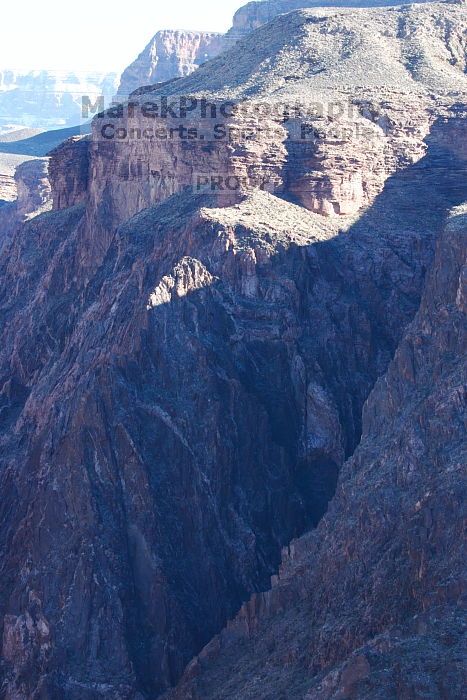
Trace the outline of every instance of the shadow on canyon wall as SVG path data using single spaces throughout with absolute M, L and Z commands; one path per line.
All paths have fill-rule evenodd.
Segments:
M 121 227 L 104 263 L 83 293 L 81 313 L 76 315 L 76 299 L 64 298 L 75 324 L 62 323 L 67 310 L 47 315 L 47 336 L 62 337 L 30 387 L 13 374 L 2 410 L 3 427 L 11 408 L 21 420 L 6 441 L 2 459 L 0 521 L 3 533 L 3 557 L 0 615 L 27 608 L 25 589 L 18 578 L 22 558 L 38 538 L 33 558 L 35 587 L 44 597 L 42 612 L 54 630 L 54 646 L 41 666 L 49 698 L 59 698 L 64 686 L 70 700 L 97 698 L 88 681 L 125 683 L 152 697 L 179 678 L 187 662 L 217 633 L 254 590 L 265 590 L 280 561 L 280 548 L 318 522 L 333 495 L 340 466 L 353 452 L 360 439 L 362 407 L 378 377 L 385 372 L 406 327 L 417 311 L 427 268 L 447 210 L 467 199 L 466 162 L 461 150 L 463 124 L 454 120 L 434 126 L 425 158 L 388 179 L 383 192 L 350 230 L 331 240 L 307 246 L 278 245 L 268 261 L 257 263 L 254 294 L 242 294 L 246 271 L 242 256 L 229 258 L 215 246 L 220 228 L 200 221 L 195 211 L 210 200 L 180 195 L 141 213 Z M 164 276 L 171 276 L 189 292 L 146 311 L 145 302 Z M 250 230 L 236 227 L 234 236 L 246 246 L 261 245 Z M 38 673 L 37 653 L 28 667 L 32 684 Z M 189 281 L 210 280 L 191 292 Z M 34 402 L 48 419 L 34 418 Z M 52 225 L 62 213 L 46 215 Z M 27 515 L 29 530 L 21 531 Z
M 203 472 L 211 486 L 203 486 L 195 498 L 199 504 L 215 502 L 216 519 L 199 527 L 211 531 L 211 542 L 199 547 L 180 539 L 177 546 L 169 533 L 170 547 L 162 556 L 199 649 L 249 594 L 248 585 L 264 590 L 278 564 L 281 546 L 318 523 L 334 493 L 341 462 L 351 456 L 360 439 L 362 406 L 379 376 L 384 374 L 405 329 L 418 309 L 425 274 L 432 261 L 435 237 L 442 228 L 447 210 L 467 199 L 466 161 L 460 149 L 465 129 L 461 121 L 438 122 L 427 140 L 428 154 L 417 163 L 389 178 L 383 192 L 350 230 L 333 239 L 304 248 L 294 245 L 273 255 L 274 277 L 293 281 L 300 300 L 295 302 L 292 294 L 269 304 L 273 282 L 259 270 L 259 300 L 237 296 L 234 279 L 219 279 L 206 288 L 152 310 L 146 349 L 124 380 L 143 397 L 142 405 L 171 405 L 170 415 L 181 417 L 188 408 L 191 422 L 205 423 L 195 439 L 197 459 L 185 445 L 185 457 L 176 461 L 185 465 L 178 474 L 181 504 L 174 508 L 173 446 L 161 457 L 162 436 L 154 434 L 142 450 L 149 465 L 152 455 L 158 454 L 157 475 L 149 468 L 151 487 L 172 534 L 187 516 L 183 493 L 191 492 L 187 482 L 196 482 Z M 225 541 L 213 532 L 227 532 L 238 545 L 243 539 L 233 534 L 232 512 L 255 539 L 253 558 L 243 560 L 244 571 L 237 570 Z M 154 416 L 143 410 L 137 422 L 150 432 Z M 304 381 L 297 390 L 296 357 L 303 358 Z M 204 569 L 199 563 L 209 550 L 214 556 L 216 575 L 210 561 Z M 175 197 L 153 213 L 177 207 L 182 198 Z M 152 637 L 142 624 L 135 636 L 139 640 Z M 200 260 L 210 269 L 210 260 L 200 246 Z M 211 437 L 218 432 L 222 445 Z M 191 473 L 196 460 L 198 475 Z M 213 413 L 209 403 L 218 404 Z

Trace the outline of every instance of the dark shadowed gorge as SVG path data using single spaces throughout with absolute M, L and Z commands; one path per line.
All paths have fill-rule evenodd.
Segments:
M 17 171 L 18 200 L 0 208 L 0 696 L 1 700 L 347 700 L 462 699 L 463 560 L 461 518 L 465 488 L 467 170 L 466 73 L 467 13 L 464 3 L 418 3 L 411 5 L 322 8 L 329 3 L 268 2 L 249 4 L 238 12 L 228 39 L 197 33 L 195 37 L 165 35 L 161 59 L 149 47 L 123 77 L 133 85 L 154 55 L 148 87 L 133 94 L 136 115 L 110 111 L 94 118 L 91 136 L 75 136 Z M 149 116 L 140 108 L 149 100 L 188 98 L 219 106 L 228 101 L 243 108 L 221 121 L 235 133 L 231 139 L 202 138 L 213 125 L 193 111 L 185 122 L 199 134 L 191 140 L 140 138 L 147 128 L 176 126 L 178 119 Z M 298 101 L 306 108 L 305 138 L 297 137 L 301 124 L 287 113 L 257 114 L 254 104 L 289 105 Z M 150 84 L 174 51 L 182 77 L 162 85 Z M 208 187 L 213 176 L 242 183 L 232 190 Z M 123 139 L 103 137 L 103 128 L 122 131 Z M 201 48 L 214 60 L 199 60 Z

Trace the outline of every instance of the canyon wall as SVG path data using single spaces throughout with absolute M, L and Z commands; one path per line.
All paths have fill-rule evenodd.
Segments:
M 93 212 L 104 199 L 115 226 L 140 210 L 186 190 L 210 189 L 227 204 L 236 201 L 242 194 L 260 187 L 323 215 L 355 215 L 373 201 L 390 175 L 422 158 L 427 148 L 424 140 L 436 120 L 460 115 L 465 63 L 465 13 L 457 5 L 446 5 L 441 13 L 433 15 L 423 7 L 386 9 L 382 22 L 381 11 L 360 9 L 350 14 L 341 9 L 297 12 L 278 18 L 256 32 L 254 38 L 218 57 L 183 81 L 149 89 L 132 97 L 129 107 L 107 111 L 94 120 L 90 159 L 89 196 Z M 414 52 L 422 56 L 423 70 L 414 69 L 411 57 Z M 293 36 L 297 51 L 289 50 Z M 362 12 L 367 20 L 362 28 Z
M 226 698 L 264 699 L 272 697 L 324 700 L 342 697 L 365 699 L 396 697 L 462 698 L 463 691 L 463 638 L 465 585 L 462 528 L 466 451 L 464 421 L 467 406 L 465 361 L 467 300 L 467 204 L 453 210 L 439 240 L 419 312 L 397 350 L 386 375 L 378 381 L 363 409 L 363 439 L 351 460 L 343 467 L 333 504 L 316 530 L 285 548 L 281 567 L 268 592 L 255 595 L 223 632 L 190 664 L 177 690 L 169 695 L 172 700 Z
M 212 190 L 226 204 L 234 202 L 245 193 L 259 187 L 285 198 L 290 198 L 311 211 L 326 215 L 353 215 L 373 201 L 387 178 L 403 165 L 410 165 L 422 157 L 427 149 L 424 141 L 436 117 L 424 102 L 406 100 L 403 106 L 394 99 L 382 105 L 366 102 L 362 107 L 356 99 L 350 106 L 351 117 L 308 119 L 297 126 L 296 120 L 257 117 L 254 103 L 239 102 L 239 114 L 228 118 L 204 119 L 199 115 L 181 119 L 144 117 L 145 104 L 143 96 L 138 117 L 117 120 L 106 117 L 93 121 L 93 142 L 90 147 L 90 182 L 89 193 L 91 206 L 97 208 L 105 192 L 117 224 L 146 207 L 163 201 L 174 194 L 187 190 L 195 191 Z M 305 138 L 296 137 L 297 131 L 307 128 Z M 446 118 L 453 114 L 447 104 L 444 113 Z M 155 133 L 165 134 L 163 138 L 144 136 Z M 179 136 L 181 123 L 187 136 Z M 119 132 L 125 135 L 119 140 Z
M 118 94 L 122 99 L 126 98 L 139 87 L 167 81 L 179 77 L 185 77 L 198 68 L 198 66 L 214 57 L 223 50 L 224 46 L 222 34 L 215 33 L 174 30 L 163 30 L 157 32 L 135 61 L 126 68 L 121 77 Z
M 52 208 L 52 197 L 48 171 L 49 162 L 47 158 L 24 161 L 17 166 L 14 175 L 14 192 L 15 198 L 0 209 L 0 248 L 2 248 L 18 228 L 26 221 Z
M 228 208 L 184 192 L 142 212 L 119 228 L 102 263 L 84 281 L 80 269 L 87 252 L 82 204 L 33 219 L 13 242 L 2 275 L 2 315 L 7 319 L 2 340 L 2 507 L 2 551 L 16 554 L 2 557 L 3 667 L 5 697 L 33 697 L 38 688 L 50 698 L 149 698 L 175 682 L 192 656 L 209 641 L 252 590 L 265 590 L 278 565 L 281 548 L 322 516 L 332 495 L 340 466 L 359 444 L 362 405 L 392 357 L 403 330 L 416 311 L 443 211 L 462 193 L 456 191 L 460 165 L 447 148 L 443 173 L 434 189 L 429 159 L 415 164 L 378 197 L 371 211 L 340 236 L 330 223 L 343 218 L 325 218 L 266 193 L 251 194 L 241 203 Z M 444 125 L 445 141 L 455 143 L 456 125 Z
M 302 11 L 278 18 L 186 78 L 135 96 L 134 110 L 95 118 L 92 138 L 69 140 L 50 156 L 53 209 L 21 225 L 0 254 L 0 691 L 5 700 L 153 700 L 178 682 L 190 661 L 214 638 L 203 659 L 220 650 L 213 668 L 198 658 L 188 669 L 177 696 L 221 697 L 226 678 L 235 697 L 261 697 L 262 691 L 307 694 L 320 673 L 338 666 L 364 642 L 427 606 L 437 591 L 450 604 L 455 597 L 444 571 L 457 572 L 457 559 L 448 560 L 443 532 L 454 538 L 457 525 L 447 521 L 457 499 L 449 471 L 438 514 L 417 474 L 422 473 L 434 494 L 442 437 L 457 461 L 459 393 L 455 363 L 458 329 L 463 291 L 454 290 L 460 244 L 448 238 L 439 255 L 450 255 L 445 274 L 437 261 L 414 337 L 408 328 L 416 316 L 446 212 L 467 199 L 465 172 L 465 15 L 457 5 L 431 5 L 364 12 Z M 307 139 L 297 138 L 293 117 L 237 112 L 220 120 L 235 129 L 233 139 L 201 139 L 217 120 L 190 111 L 180 125 L 198 130 L 194 139 L 182 138 L 178 116 L 143 115 L 145 102 L 203 96 L 216 104 L 267 105 L 305 103 Z M 251 653 L 252 633 L 262 634 L 263 608 L 275 614 L 282 604 L 287 624 L 280 629 L 273 689 L 261 684 L 265 659 L 275 651 L 267 634 L 268 654 Z M 210 187 L 210 177 L 238 176 L 241 186 L 232 190 Z M 227 643 L 231 662 L 254 683 L 249 691 L 221 653 Z M 291 539 L 294 543 L 271 593 L 265 594 Z M 308 601 L 317 625 L 302 621 L 301 600 Z M 176 138 L 145 138 L 155 125 Z M 262 669 L 249 671 L 237 642 Z M 412 531 L 408 505 L 425 520 Z M 397 570 L 401 563 L 400 597 L 392 596 Z M 335 103 L 353 106 L 337 116 L 328 109 Z M 209 180 L 205 190 L 192 184 L 198 173 Z M 317 94 L 326 113 L 312 116 Z M 357 673 L 364 671 L 371 660 L 357 659 Z M 434 565 L 426 564 L 430 546 L 435 547 Z M 441 394 L 456 372 L 447 400 Z M 429 385 L 424 362 L 436 379 Z M 229 632 L 216 637 L 231 618 Z M 438 322 L 444 330 L 434 342 Z
M 51 205 L 51 186 L 49 178 L 49 158 L 43 158 L 27 161 L 17 167 L 15 174 L 15 179 L 17 187 L 17 200 L 16 204 L 17 214 L 23 221 L 39 214 L 47 210 Z
M 53 195 L 53 209 L 64 209 L 78 204 L 84 201 L 87 195 L 89 170 L 89 139 L 85 136 L 75 136 L 65 141 L 50 152 L 50 158 L 48 172 Z
M 232 28 L 224 35 L 218 33 L 175 30 L 164 30 L 158 31 L 136 59 L 122 73 L 118 90 L 118 98 L 123 100 L 140 87 L 152 85 L 188 75 L 197 69 L 202 64 L 234 45 L 237 41 L 269 22 L 279 15 L 299 9 L 323 7 L 339 7 L 362 8 L 380 7 L 404 4 L 393 0 L 267 0 L 262 2 L 250 2 L 240 8 L 234 15 Z M 414 3 L 423 3 L 431 0 L 413 0 Z

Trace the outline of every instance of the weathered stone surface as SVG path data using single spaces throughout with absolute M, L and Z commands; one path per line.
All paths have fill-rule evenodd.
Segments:
M 17 214 L 22 220 L 26 220 L 43 212 L 49 209 L 51 205 L 51 187 L 49 177 L 49 158 L 37 159 L 27 161 L 17 167 L 15 174 L 15 179 L 17 187 Z
M 418 314 L 401 343 L 385 377 L 378 381 L 364 408 L 362 442 L 343 469 L 335 498 L 319 527 L 284 551 L 282 567 L 269 592 L 255 595 L 223 633 L 189 666 L 179 687 L 169 698 L 301 698 L 311 699 L 419 697 L 460 699 L 463 695 L 465 614 L 462 609 L 465 587 L 462 531 L 466 457 L 465 418 L 467 405 L 465 351 L 467 339 L 467 205 L 454 210 L 440 240 Z
M 412 635 L 406 621 L 423 607 L 430 630 L 437 624 L 436 599 L 449 621 L 457 594 L 458 554 L 447 547 L 459 528 L 451 517 L 458 499 L 459 438 L 456 329 L 464 292 L 452 282 L 459 266 L 460 245 L 455 237 L 444 239 L 415 329 L 405 332 L 415 316 L 446 211 L 466 200 L 465 129 L 461 100 L 465 78 L 461 56 L 465 17 L 457 7 L 436 6 L 350 13 L 339 10 L 307 11 L 277 19 L 231 54 L 164 88 L 169 95 L 205 93 L 210 99 L 288 99 L 321 91 L 323 101 L 350 96 L 357 107 L 355 119 L 369 124 L 376 145 L 358 148 L 353 134 L 338 153 L 326 136 L 315 143 L 327 160 L 324 168 L 310 148 L 294 153 L 281 122 L 283 140 L 264 133 L 230 146 L 130 141 L 78 141 L 53 154 L 51 172 L 55 209 L 22 225 L 0 255 L 0 585 L 1 691 L 6 700 L 152 700 L 178 681 L 188 665 L 178 697 L 253 697 L 314 693 L 313 684 L 323 680 L 330 693 L 359 686 L 374 671 L 361 646 L 370 641 L 391 664 L 405 638 Z M 187 186 L 196 166 L 222 174 L 231 166 L 243 173 L 271 172 L 274 194 L 247 187 L 236 192 L 195 195 Z M 370 48 L 370 31 L 388 37 L 388 49 L 377 62 Z M 345 459 L 338 495 L 322 521 Z M 264 683 L 266 658 L 272 658 L 270 689 Z M 308 208 L 286 200 L 303 192 Z M 341 34 L 354 39 L 347 59 Z M 408 655 L 421 664 L 417 639 Z M 288 544 L 321 520 L 317 530 Z M 389 634 L 387 651 L 376 639 Z M 381 380 L 400 346 L 386 382 Z M 452 622 L 453 644 L 457 645 L 457 621 Z M 436 631 L 433 649 L 444 642 Z M 415 67 L 411 50 L 423 58 Z M 449 665 L 453 651 L 440 656 Z M 237 675 L 248 673 L 249 686 Z
M 250 2 L 240 8 L 235 14 L 233 20 L 233 25 L 226 37 L 227 42 L 238 40 L 272 20 L 279 15 L 300 9 L 327 7 L 360 8 L 371 8 L 430 2 L 432 0 L 263 0 Z
M 0 163 L 0 206 L 3 206 L 16 198 L 16 185 L 14 181 L 14 171 L 18 163 L 23 161 L 21 158 L 9 157 L 6 160 L 3 156 Z
M 52 205 L 51 188 L 48 173 L 48 158 L 28 160 L 17 165 L 14 174 L 14 186 L 15 198 L 0 210 L 0 249 L 7 242 L 17 228 L 26 221 L 50 209 Z
M 359 438 L 361 407 L 375 381 L 388 364 L 403 328 L 416 311 L 424 273 L 431 257 L 432 238 L 446 205 L 457 195 L 448 178 L 433 191 L 428 164 L 421 163 L 402 176 L 406 189 L 390 188 L 369 214 L 336 238 L 322 218 L 265 193 L 232 208 L 199 209 L 200 203 L 189 196 L 172 199 L 135 217 L 118 231 L 104 262 L 87 281 L 80 276 L 83 224 L 75 225 L 79 210 L 58 211 L 33 220 L 14 243 L 2 273 L 5 334 L 2 340 L 3 412 L 2 523 L 3 551 L 17 552 L 14 559 L 2 556 L 2 615 L 8 630 L 21 629 L 29 613 L 29 591 L 41 600 L 41 612 L 53 638 L 43 665 L 38 665 L 42 636 L 14 662 L 4 662 L 10 696 L 16 686 L 28 698 L 40 682 L 51 696 L 100 697 L 92 684 L 104 684 L 100 696 L 126 697 L 126 687 L 153 694 L 175 680 L 192 654 L 211 638 L 251 589 L 264 589 L 276 566 L 281 546 L 323 514 L 343 458 L 352 452 Z M 456 178 L 455 161 L 448 151 L 445 172 Z M 30 483 L 43 484 L 31 504 Z M 29 537 L 32 530 L 40 533 L 42 544 Z M 428 192 L 435 209 L 425 212 Z M 402 204 L 396 216 L 394 197 Z M 6 639 L 21 639 L 12 630 Z
M 311 210 L 327 216 L 353 214 L 370 205 L 390 175 L 422 158 L 426 149 L 425 139 L 436 120 L 457 114 L 466 86 L 465 67 L 466 13 L 460 6 L 431 4 L 349 12 L 338 8 L 306 10 L 281 16 L 188 77 L 133 97 L 130 109 L 120 115 L 111 113 L 94 120 L 89 188 L 92 205 L 96 212 L 104 198 L 113 218 L 113 225 L 175 193 L 194 188 L 204 177 L 208 183 L 220 177 L 224 203 L 234 203 L 242 192 L 257 188 L 259 181 L 268 191 L 290 198 Z M 175 111 L 161 118 L 162 101 L 167 95 Z M 233 100 L 238 111 L 222 116 L 221 108 Z M 196 98 L 195 108 L 180 116 L 183 99 L 190 105 Z M 211 118 L 210 108 L 203 112 L 202 99 L 215 106 L 215 118 Z M 233 177 L 241 184 L 233 191 L 224 185 Z M 158 113 L 147 111 L 149 105 L 158 108 Z M 224 137 L 215 129 L 222 125 Z M 260 105 L 268 107 L 266 117 Z
M 125 69 L 121 77 L 117 96 L 121 99 L 125 99 L 140 87 L 153 85 L 189 75 L 200 66 L 234 45 L 238 41 L 279 15 L 299 9 L 322 7 L 335 7 L 366 8 L 410 4 L 401 0 L 268 0 L 260 2 L 251 2 L 240 8 L 234 15 L 232 28 L 224 35 L 218 33 L 171 30 L 158 31 L 134 62 Z M 431 0 L 413 0 L 412 4 L 427 2 Z
M 119 97 L 126 98 L 139 87 L 167 81 L 179 77 L 185 77 L 197 69 L 199 65 L 213 58 L 223 50 L 224 46 L 222 33 L 196 32 L 173 30 L 164 30 L 156 33 L 152 39 L 135 61 L 126 68 L 122 75 L 118 92 Z
M 18 167 L 32 158 L 23 155 L 13 154 L 0 154 L 0 204 L 2 205 L 16 200 L 18 195 L 17 192 L 17 183 L 15 179 L 15 173 Z
M 86 198 L 88 186 L 89 168 L 89 139 L 85 136 L 77 136 L 69 138 L 50 152 L 49 177 L 53 194 L 53 209 L 64 209 L 82 203 Z

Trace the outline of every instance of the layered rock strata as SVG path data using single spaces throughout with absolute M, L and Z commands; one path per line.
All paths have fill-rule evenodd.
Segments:
M 244 192 L 260 187 L 324 215 L 354 214 L 372 202 L 390 175 L 422 158 L 426 149 L 425 139 L 437 119 L 461 118 L 464 86 L 466 15 L 460 6 L 436 4 L 375 10 L 325 10 L 303 11 L 279 17 L 242 44 L 209 63 L 184 81 L 177 81 L 134 96 L 122 112 L 111 111 L 94 120 L 90 172 L 90 198 L 96 210 L 105 190 L 107 205 L 114 214 L 114 225 L 142 209 L 186 189 L 197 190 L 205 185 L 229 204 Z M 291 51 L 292 36 L 297 46 Z
M 218 33 L 164 30 L 157 33 L 133 63 L 125 69 L 121 77 L 118 93 L 120 98 L 126 98 L 140 86 L 155 84 L 179 77 L 185 77 L 194 71 L 203 63 L 215 57 L 224 49 L 223 36 Z

